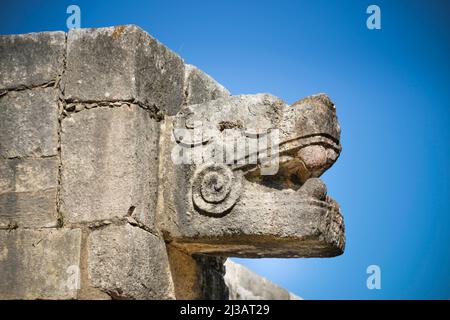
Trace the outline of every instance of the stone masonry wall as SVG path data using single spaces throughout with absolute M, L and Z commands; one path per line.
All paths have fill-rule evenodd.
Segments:
M 189 254 L 166 243 L 156 224 L 157 212 L 166 210 L 158 206 L 159 173 L 164 164 L 160 158 L 160 132 L 164 118 L 172 116 L 182 107 L 230 96 L 226 89 L 196 67 L 185 64 L 181 58 L 136 26 L 120 26 L 108 28 L 72 30 L 68 32 L 51 32 L 6 36 L 0 36 L 0 299 L 223 299 L 239 297 L 236 281 L 224 279 L 226 258 Z M 289 299 L 289 293 L 278 290 L 283 293 L 272 297 Z M 230 279 L 239 279 L 234 272 Z
M 179 57 L 136 26 L 122 26 L 113 28 L 72 30 L 67 33 L 55 32 L 0 37 L 0 120 L 0 273 L 0 297 L 7 298 L 53 299 L 96 298 L 167 299 L 175 298 L 165 245 L 154 224 L 158 179 L 158 155 L 159 123 L 163 115 L 174 113 L 184 102 L 184 63 Z

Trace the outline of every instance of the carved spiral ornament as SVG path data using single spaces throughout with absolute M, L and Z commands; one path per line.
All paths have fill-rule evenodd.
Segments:
M 224 164 L 214 163 L 210 163 L 201 165 L 195 172 L 192 187 L 192 193 L 193 203 L 201 213 L 213 216 L 220 217 L 226 214 L 232 208 L 239 198 L 241 187 L 241 174 L 238 172 L 233 172 L 229 167 Z

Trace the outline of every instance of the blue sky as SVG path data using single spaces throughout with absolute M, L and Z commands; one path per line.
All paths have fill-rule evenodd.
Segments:
M 81 7 L 81 27 L 97 27 L 124 24 L 137 24 L 183 57 L 186 62 L 196 65 L 211 75 L 235 94 L 269 92 L 291 103 L 302 97 L 325 91 L 335 101 L 342 129 L 343 152 L 337 163 L 323 176 L 330 194 L 341 204 L 346 224 L 347 246 L 344 255 L 331 259 L 240 259 L 236 260 L 306 299 L 385 299 L 401 298 L 421 299 L 450 299 L 450 224 L 449 195 L 450 45 L 450 6 L 448 1 L 228 1 L 12 1 L 2 4 L 0 34 L 22 33 L 53 30 L 66 30 L 67 6 L 74 3 Z M 381 9 L 382 30 L 367 30 L 366 25 L 366 7 L 376 3 Z M 368 290 L 366 286 L 366 267 L 372 264 L 381 266 L 381 290 Z

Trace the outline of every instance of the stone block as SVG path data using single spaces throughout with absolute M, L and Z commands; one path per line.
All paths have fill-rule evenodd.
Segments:
M 159 127 L 148 111 L 135 105 L 124 105 L 116 108 L 98 107 L 81 111 L 63 119 L 61 139 L 62 174 L 61 209 L 67 221 L 73 223 L 94 221 L 131 216 L 148 227 L 153 229 L 158 179 L 158 145 Z
M 93 101 L 136 100 L 149 107 L 155 107 L 170 114 L 176 113 L 183 103 L 184 64 L 181 58 L 138 27 L 132 25 L 107 28 L 70 30 L 68 34 L 67 69 L 65 73 L 65 95 L 68 100 Z
M 92 231 L 88 239 L 88 269 L 90 285 L 107 293 L 114 299 L 174 299 L 175 296 L 165 244 L 162 240 L 152 234 L 137 227 L 127 224 L 120 226 L 112 225 Z
M 57 104 L 58 94 L 57 90 L 53 88 L 37 88 L 32 90 L 12 91 L 0 97 L 0 156 L 5 158 L 24 157 L 32 157 L 53 156 L 57 154 L 58 140 L 58 108 Z
M 0 228 L 16 226 L 25 227 L 43 227 L 56 226 L 57 222 L 56 197 L 58 181 L 58 159 L 55 157 L 52 158 L 22 159 L 0 159 Z
M 0 299 L 76 299 L 79 286 L 80 273 L 79 271 L 81 239 L 81 229 L 60 229 L 26 230 L 16 229 L 18 230 L 0 230 Z
M 8 89 L 41 85 L 48 82 L 56 80 L 57 76 L 62 72 L 65 46 L 65 32 L 43 32 L 18 35 L 0 35 L 0 89 Z
M 199 104 L 202 103 L 220 98 L 224 98 L 230 96 L 230 92 L 215 80 L 207 74 L 200 70 L 196 67 L 192 65 L 186 64 L 185 67 L 185 86 L 184 90 L 185 94 L 185 100 L 184 104 L 187 105 Z

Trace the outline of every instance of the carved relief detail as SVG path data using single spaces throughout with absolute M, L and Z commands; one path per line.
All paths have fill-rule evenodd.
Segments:
M 219 163 L 207 163 L 198 167 L 194 175 L 192 186 L 192 195 L 193 203 L 201 213 L 212 216 L 219 217 L 226 215 L 238 200 L 241 191 L 242 177 L 241 172 L 233 172 L 227 165 Z

